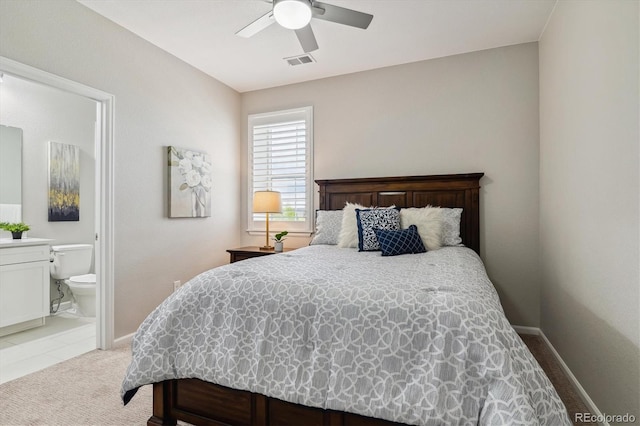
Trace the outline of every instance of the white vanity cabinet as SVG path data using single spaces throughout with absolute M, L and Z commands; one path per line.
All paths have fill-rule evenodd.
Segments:
M 50 274 L 49 270 L 50 244 L 51 240 L 47 239 L 28 238 L 21 240 L 0 240 L 0 336 L 45 324 L 44 319 L 50 314 Z

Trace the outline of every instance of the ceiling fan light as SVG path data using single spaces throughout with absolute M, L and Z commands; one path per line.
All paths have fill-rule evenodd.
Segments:
M 312 15 L 310 4 L 308 0 L 281 0 L 277 1 L 274 1 L 273 13 L 276 21 L 282 26 L 288 29 L 299 29 L 304 27 L 310 22 Z

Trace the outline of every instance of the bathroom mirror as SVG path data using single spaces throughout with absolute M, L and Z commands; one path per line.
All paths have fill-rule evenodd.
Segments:
M 0 222 L 22 222 L 22 129 L 3 125 L 0 125 Z

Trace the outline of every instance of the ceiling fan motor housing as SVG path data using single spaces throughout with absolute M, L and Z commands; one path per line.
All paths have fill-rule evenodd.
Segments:
M 276 20 L 283 27 L 294 30 L 302 28 L 309 24 L 312 14 L 311 4 L 309 0 L 274 0 L 273 5 L 273 13 Z

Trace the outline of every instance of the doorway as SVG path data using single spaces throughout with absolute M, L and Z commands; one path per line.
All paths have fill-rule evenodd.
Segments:
M 4 74 L 50 87 L 94 101 L 96 105 L 95 144 L 95 192 L 94 227 L 95 249 L 94 256 L 96 279 L 99 284 L 96 291 L 97 304 L 96 309 L 95 346 L 100 349 L 110 349 L 113 343 L 114 323 L 113 302 L 114 298 L 113 233 L 113 136 L 114 96 L 96 89 L 20 63 L 4 57 L 0 57 L 0 72 Z

